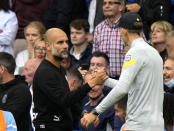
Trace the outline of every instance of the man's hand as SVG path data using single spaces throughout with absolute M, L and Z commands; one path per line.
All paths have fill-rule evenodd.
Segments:
M 104 69 L 99 69 L 95 71 L 96 70 L 91 71 L 91 75 L 90 73 L 91 77 L 92 78 L 87 81 L 87 82 L 91 88 L 95 86 L 96 85 L 102 85 L 104 82 L 108 77 L 106 74 L 106 70 L 103 68 Z
M 85 113 L 83 117 L 84 118 L 81 118 L 80 122 L 81 120 L 81 125 L 84 127 L 88 128 L 89 125 L 96 120 L 97 116 L 92 113 Z
M 0 29 L 0 33 L 2 33 L 4 31 Z
M 100 79 L 98 80 L 101 80 L 103 83 L 106 79 L 110 78 L 109 77 L 106 72 L 105 68 L 101 69 L 98 69 L 96 72 L 96 77 Z
M 141 7 L 139 4 L 135 3 L 131 4 L 127 4 L 126 6 L 126 10 L 131 12 L 138 13 Z

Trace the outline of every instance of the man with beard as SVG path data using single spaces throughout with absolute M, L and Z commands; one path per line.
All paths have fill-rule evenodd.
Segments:
M 45 59 L 42 62 L 38 68 L 35 74 L 33 82 L 33 91 L 34 109 L 35 117 L 33 122 L 35 126 L 35 130 L 38 131 L 72 131 L 73 124 L 72 121 L 72 114 L 70 108 L 74 103 L 79 102 L 90 90 L 92 86 L 93 88 L 96 84 L 100 84 L 99 83 L 95 83 L 92 79 L 89 81 L 84 85 L 75 90 L 70 92 L 67 81 L 65 77 L 65 72 L 63 68 L 61 66 L 61 61 L 66 58 L 68 58 L 68 38 L 64 31 L 60 29 L 56 28 L 52 28 L 47 31 L 45 35 L 46 39 L 46 48 L 47 50 Z

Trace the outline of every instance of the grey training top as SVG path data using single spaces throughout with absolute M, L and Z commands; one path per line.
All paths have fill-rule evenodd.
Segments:
M 145 130 L 146 131 L 164 131 L 163 110 L 163 73 L 162 75 L 163 67 L 163 63 L 161 58 L 158 52 L 152 47 L 147 44 L 142 38 L 137 38 L 139 39 L 134 40 L 131 46 L 131 48 L 126 55 L 120 78 L 118 82 L 110 78 L 106 80 L 104 84 L 107 86 L 114 87 L 104 100 L 96 107 L 97 113 L 102 113 L 109 107 L 115 103 L 120 99 L 126 94 L 128 94 L 127 110 L 126 123 L 126 130 L 141 131 Z

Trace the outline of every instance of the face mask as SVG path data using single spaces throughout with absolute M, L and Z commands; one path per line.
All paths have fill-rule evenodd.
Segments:
M 165 83 L 165 85 L 169 88 L 170 88 L 174 87 L 174 79 L 169 80 L 171 81 Z

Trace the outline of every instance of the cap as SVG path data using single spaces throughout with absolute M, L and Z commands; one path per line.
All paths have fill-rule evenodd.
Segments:
M 130 30 L 141 30 L 142 29 L 142 24 L 141 25 L 141 26 L 137 26 L 138 23 L 142 23 L 142 19 L 141 18 L 137 13 L 129 12 L 125 12 L 127 13 L 123 13 L 123 14 L 119 21 L 119 25 L 117 26 Z

